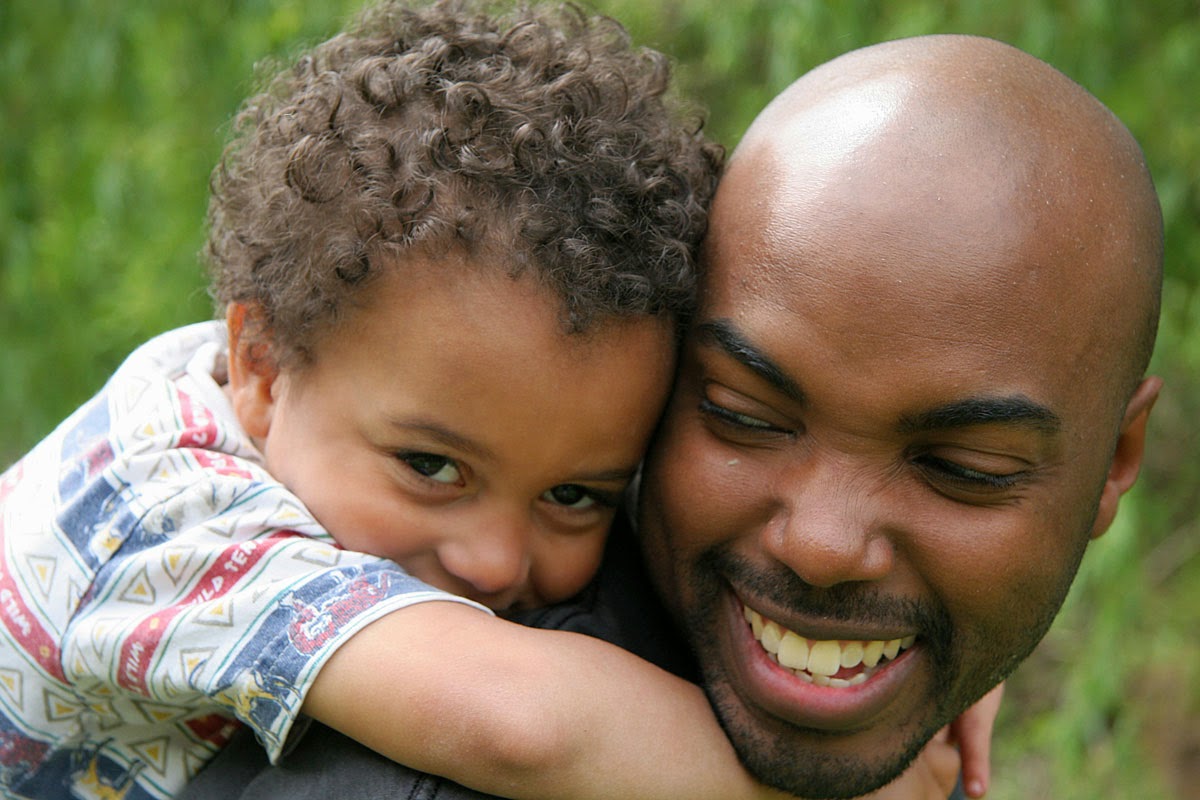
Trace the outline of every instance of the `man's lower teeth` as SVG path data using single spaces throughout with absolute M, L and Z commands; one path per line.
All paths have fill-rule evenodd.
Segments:
M 847 679 L 833 677 L 822 675 L 815 675 L 807 671 L 794 669 L 781 665 L 774 654 L 767 653 L 769 657 L 778 665 L 802 680 L 815 685 L 825 687 L 843 688 L 862 684 L 875 672 L 875 668 L 868 668 Z

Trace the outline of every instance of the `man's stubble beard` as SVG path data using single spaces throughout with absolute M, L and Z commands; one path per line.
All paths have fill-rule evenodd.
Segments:
M 702 671 L 702 684 L 721 725 L 743 764 L 761 783 L 813 800 L 855 798 L 889 783 L 905 771 L 936 732 L 961 711 L 951 706 L 948 693 L 937 693 L 931 719 L 916 732 L 908 734 L 882 758 L 872 761 L 823 751 L 817 752 L 809 745 L 790 745 L 786 736 L 777 736 L 748 718 L 723 666 L 713 630 L 723 616 L 719 606 L 727 588 L 721 575 L 736 574 L 740 585 L 752 585 L 763 594 L 782 598 L 814 593 L 801 587 L 797 576 L 754 576 L 718 548 L 701 556 L 688 576 L 688 590 L 696 600 L 681 620 Z M 860 589 L 816 590 L 829 598 L 826 605 L 836 605 L 839 612 L 824 608 L 825 616 L 850 618 L 867 616 L 920 620 L 917 626 L 926 638 L 943 685 L 955 683 L 960 670 L 950 651 L 951 627 L 947 616 L 930 608 L 920 609 L 863 595 Z M 841 734 L 796 728 L 807 739 L 835 739 Z

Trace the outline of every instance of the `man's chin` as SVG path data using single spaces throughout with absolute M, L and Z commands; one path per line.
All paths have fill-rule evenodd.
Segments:
M 907 769 L 921 752 L 928 737 L 896 734 L 895 747 L 886 751 L 849 753 L 843 735 L 812 732 L 781 734 L 759 726 L 756 721 L 745 717 L 746 709 L 731 709 L 721 698 L 712 697 L 720 721 L 743 764 L 762 783 L 809 800 L 842 800 L 867 794 L 893 781 Z

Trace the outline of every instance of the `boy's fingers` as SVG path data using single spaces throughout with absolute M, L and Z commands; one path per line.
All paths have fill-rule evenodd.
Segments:
M 1000 707 L 1003 693 L 1003 684 L 999 684 L 951 724 L 951 736 L 958 743 L 962 757 L 964 790 L 971 798 L 981 798 L 986 794 L 990 780 L 990 750 L 994 723 Z

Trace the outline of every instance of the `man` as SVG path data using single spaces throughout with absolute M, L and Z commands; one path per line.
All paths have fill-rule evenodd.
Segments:
M 849 796 L 895 775 L 932 734 L 1012 671 L 1039 641 L 1061 605 L 1087 544 L 1107 529 L 1140 467 L 1146 423 L 1161 381 L 1143 377 L 1157 324 L 1162 228 L 1156 197 L 1137 145 L 1116 119 L 1083 89 L 1037 60 L 994 41 L 962 37 L 930 37 L 881 45 L 844 56 L 806 75 L 772 103 L 749 129 L 721 182 L 710 222 L 702 306 L 688 340 L 675 394 L 644 474 L 641 533 L 659 591 L 679 616 L 701 663 L 704 684 L 742 760 L 762 779 L 806 796 Z M 852 642 L 914 641 L 858 690 L 832 691 L 778 668 L 743 617 L 802 637 L 781 653 L 832 648 L 853 665 Z
M 1122 125 L 1091 95 L 1052 68 L 1004 44 L 972 37 L 937 36 L 881 44 L 845 55 L 803 76 L 759 115 L 731 160 L 713 206 L 701 306 L 687 339 L 675 393 L 643 473 L 639 533 L 652 580 L 689 640 L 705 687 L 739 756 L 762 781 L 807 797 L 853 797 L 901 773 L 932 735 L 1007 676 L 1035 646 L 1058 611 L 1088 543 L 1106 531 L 1141 465 L 1146 423 L 1162 382 L 1143 375 L 1154 342 L 1161 277 L 1161 217 L 1140 149 Z M 469 797 L 438 788 L 409 777 L 413 797 Z M 255 797 L 271 796 L 272 772 L 267 772 Z

